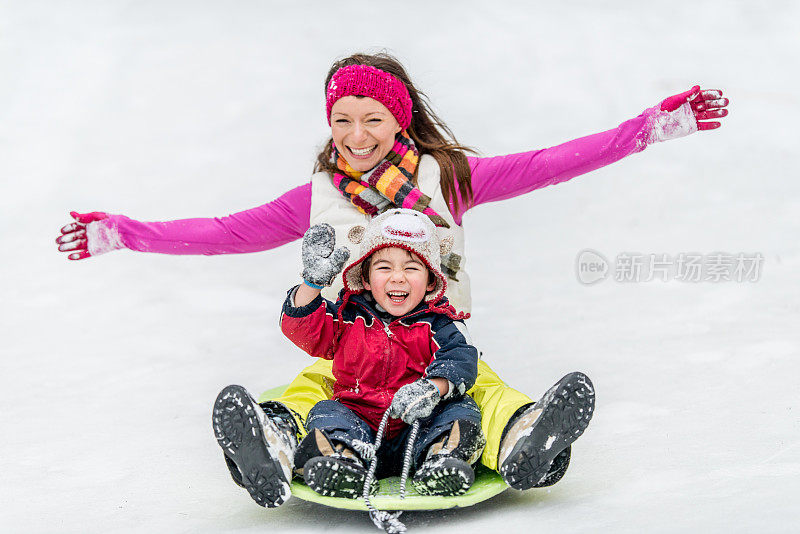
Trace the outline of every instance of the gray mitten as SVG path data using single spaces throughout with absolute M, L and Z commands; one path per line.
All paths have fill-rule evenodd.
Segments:
M 416 420 L 430 416 L 434 408 L 439 402 L 441 398 L 438 388 L 429 380 L 424 378 L 420 378 L 415 382 L 402 386 L 395 394 L 389 410 L 390 417 L 399 418 L 408 424 L 413 424 Z
M 350 255 L 349 249 L 341 247 L 334 250 L 335 242 L 335 231 L 328 223 L 313 225 L 304 235 L 302 246 L 302 259 L 304 268 L 302 274 L 304 280 L 317 287 L 323 287 L 331 285 L 336 275 L 341 272 Z

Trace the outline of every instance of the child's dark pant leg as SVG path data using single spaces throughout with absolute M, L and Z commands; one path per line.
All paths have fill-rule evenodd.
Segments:
M 420 420 L 420 430 L 414 448 L 414 460 L 417 467 L 431 454 L 446 453 L 472 464 L 479 459 L 485 445 L 486 441 L 481 429 L 481 416 L 479 408 L 473 399 L 467 395 L 459 399 L 440 403 L 434 410 L 431 416 Z
M 346 406 L 334 400 L 325 400 L 317 403 L 310 411 L 306 423 L 307 435 L 302 442 L 313 438 L 314 430 L 319 428 L 331 441 L 340 443 L 357 452 L 360 447 L 354 446 L 354 442 L 363 442 L 369 444 L 374 442 L 374 432 L 362 419 Z M 309 448 L 301 445 L 298 450 Z
M 298 472 L 302 474 L 307 485 L 316 492 L 326 496 L 348 498 L 357 498 L 363 494 L 367 477 L 366 461 L 371 457 L 373 433 L 367 424 L 350 409 L 337 401 L 327 400 L 318 403 L 311 409 L 306 422 L 308 433 L 298 448 L 295 457 L 295 465 Z M 369 491 L 377 491 L 378 487 L 377 480 L 374 480 Z

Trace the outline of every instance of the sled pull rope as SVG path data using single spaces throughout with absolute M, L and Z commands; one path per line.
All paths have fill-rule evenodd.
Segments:
M 363 497 L 366 505 L 369 510 L 369 515 L 375 525 L 389 534 L 397 534 L 406 532 L 406 527 L 399 519 L 402 511 L 391 512 L 378 510 L 370 501 L 370 489 L 375 476 L 378 461 L 377 452 L 381 444 L 389 416 L 388 408 L 383 416 L 376 434 L 376 439 L 374 447 L 374 452 L 365 481 L 363 492 Z M 419 430 L 419 421 L 414 421 L 409 436 L 404 458 L 400 484 L 400 498 L 405 499 L 406 484 L 412 460 L 414 444 Z

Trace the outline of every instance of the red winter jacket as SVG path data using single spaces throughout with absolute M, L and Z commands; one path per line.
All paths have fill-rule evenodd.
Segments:
M 336 303 L 318 297 L 306 306 L 293 307 L 291 290 L 284 304 L 281 317 L 281 330 L 293 343 L 312 356 L 333 360 L 333 374 L 336 379 L 333 398 L 351 409 L 376 430 L 396 391 L 402 386 L 423 377 L 440 377 L 451 381 L 453 394 L 459 396 L 473 386 L 477 376 L 478 350 L 468 342 L 464 323 L 444 298 L 434 306 L 423 303 L 404 317 L 389 317 L 391 323 L 385 324 L 373 304 L 362 295 L 350 293 L 342 307 L 342 293 Z M 393 437 L 406 425 L 401 420 L 389 419 L 389 438 Z

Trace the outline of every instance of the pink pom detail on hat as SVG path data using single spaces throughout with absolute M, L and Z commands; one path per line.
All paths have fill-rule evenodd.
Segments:
M 364 96 L 372 98 L 384 105 L 397 120 L 401 128 L 405 129 L 410 125 L 412 113 L 412 102 L 407 88 L 403 82 L 391 74 L 374 67 L 365 65 L 351 65 L 340 68 L 331 78 L 326 93 L 326 105 L 328 124 L 331 124 L 331 112 L 333 104 L 342 97 L 349 96 Z

